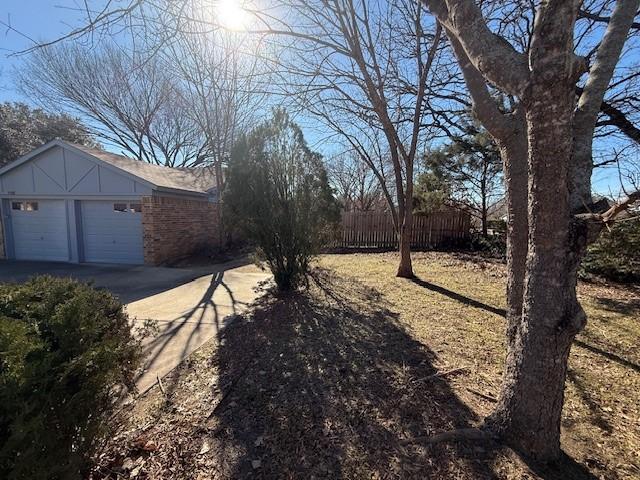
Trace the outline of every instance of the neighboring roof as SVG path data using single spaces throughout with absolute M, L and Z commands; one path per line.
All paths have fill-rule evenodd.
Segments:
M 159 190 L 178 191 L 201 194 L 209 194 L 216 191 L 216 180 L 215 173 L 211 167 L 174 168 L 150 164 L 146 162 L 115 154 L 102 150 L 92 148 L 56 139 L 38 148 L 0 169 L 0 175 L 4 174 L 54 146 L 75 150 L 92 157 L 140 179 Z
M 592 194 L 592 204 L 588 207 L 581 209 L 576 213 L 602 213 L 612 207 L 615 203 L 612 199 L 598 194 Z M 488 220 L 494 221 L 497 220 L 506 220 L 508 216 L 508 212 L 506 199 L 504 197 L 494 203 L 489 207 L 487 212 Z M 617 217 L 620 219 L 626 218 L 630 215 L 629 211 L 619 213 L 621 214 Z
M 487 214 L 488 220 L 494 221 L 499 220 L 501 221 L 506 220 L 508 214 L 507 209 L 506 199 L 503 197 L 488 207 Z
M 90 155 L 151 183 L 157 187 L 171 189 L 182 190 L 200 193 L 208 193 L 216 189 L 216 180 L 214 170 L 208 167 L 180 168 L 175 168 L 156 165 L 105 151 L 65 142 L 74 147 Z

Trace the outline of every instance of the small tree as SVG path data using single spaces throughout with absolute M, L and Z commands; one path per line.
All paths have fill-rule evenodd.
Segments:
M 488 235 L 487 219 L 490 206 L 505 195 L 502 178 L 502 161 L 497 147 L 486 131 L 471 125 L 466 127 L 464 135 L 453 137 L 453 142 L 437 150 L 429 152 L 424 158 L 425 174 L 418 179 L 418 185 L 426 183 L 436 183 L 442 186 L 448 186 L 448 194 L 447 203 L 470 213 L 478 222 L 484 237 Z
M 338 221 L 339 205 L 333 196 L 320 155 L 309 149 L 298 126 L 292 122 L 284 110 L 276 110 L 271 119 L 237 142 L 231 156 L 228 178 L 224 195 L 228 218 L 232 218 L 246 237 L 258 247 L 258 254 L 268 265 L 280 290 L 294 289 L 304 283 L 311 258 L 330 237 L 332 226 Z
M 413 207 L 414 213 L 421 214 L 430 214 L 443 208 L 451 197 L 451 185 L 448 179 L 431 171 L 425 171 L 420 174 L 416 180 L 414 191 Z

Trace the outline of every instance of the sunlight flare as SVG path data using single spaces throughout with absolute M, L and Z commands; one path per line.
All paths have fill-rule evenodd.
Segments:
M 243 7 L 242 0 L 218 0 L 215 5 L 215 10 L 217 19 L 222 26 L 230 30 L 239 31 L 246 30 L 249 23 L 249 14 Z

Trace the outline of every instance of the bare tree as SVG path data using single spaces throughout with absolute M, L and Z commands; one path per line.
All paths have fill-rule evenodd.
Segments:
M 560 452 L 560 423 L 569 350 L 576 334 L 584 327 L 586 317 L 576 297 L 577 268 L 586 246 L 606 223 L 640 195 L 634 192 L 625 202 L 602 214 L 580 215 L 578 208 L 590 202 L 591 145 L 601 104 L 638 8 L 638 0 L 618 0 L 588 69 L 584 58 L 574 54 L 574 33 L 580 2 L 549 0 L 538 3 L 526 45 L 513 44 L 491 29 L 474 0 L 423 0 L 445 29 L 454 49 L 473 100 L 475 113 L 500 146 L 504 161 L 509 217 L 509 264 L 507 354 L 502 391 L 497 406 L 485 423 L 487 429 L 536 459 L 545 460 L 557 458 Z M 517 100 L 517 106 L 511 114 L 500 111 L 488 88 L 488 82 Z M 576 82 L 585 71 L 589 74 L 582 93 L 576 104 Z
M 265 48 L 257 39 L 242 32 L 231 31 L 213 23 L 210 11 L 197 1 L 184 3 L 168 2 L 163 3 L 165 11 L 154 23 L 147 24 L 143 31 L 145 38 L 152 37 L 154 50 L 159 51 L 173 75 L 180 82 L 182 96 L 190 107 L 186 113 L 206 138 L 208 159 L 219 165 L 227 159 L 234 143 L 240 134 L 248 132 L 257 122 L 266 105 L 270 73 L 264 61 L 255 52 Z
M 287 96 L 332 130 L 338 138 L 368 166 L 376 177 L 387 201 L 399 239 L 401 257 L 397 275 L 403 277 L 413 277 L 410 251 L 414 166 L 416 155 L 432 132 L 427 128 L 430 85 L 438 73 L 438 59 L 442 51 L 440 27 L 431 22 L 419 3 L 408 0 L 396 0 L 372 3 L 364 0 L 347 0 L 336 2 L 288 0 L 281 5 L 289 13 L 283 18 L 260 16 L 261 22 L 253 32 L 278 39 L 286 54 L 276 65 L 280 72 L 279 85 Z M 393 190 L 387 188 L 387 171 L 392 172 Z
M 264 86 L 268 84 L 268 72 L 259 56 L 253 54 L 260 46 L 246 33 L 228 31 L 212 23 L 211 13 L 198 0 L 181 3 L 162 1 L 152 6 L 143 1 L 127 12 L 128 17 L 116 15 L 130 37 L 121 45 L 109 40 L 97 47 L 76 42 L 61 42 L 31 51 L 19 75 L 25 92 L 50 109 L 71 111 L 90 121 L 97 136 L 142 160 L 174 166 L 192 166 L 206 163 L 219 167 L 225 161 L 238 134 L 247 132 L 264 106 L 267 95 Z
M 49 110 L 73 112 L 85 121 L 95 136 L 118 147 L 137 158 L 153 163 L 174 166 L 192 165 L 202 161 L 205 149 L 204 137 L 186 114 L 188 107 L 178 83 L 168 75 L 166 65 L 157 57 L 148 58 L 134 49 L 127 51 L 111 42 L 95 50 L 75 43 L 61 43 L 34 51 L 25 61 L 19 75 L 22 90 Z
M 378 180 L 371 170 L 360 158 L 355 152 L 347 152 L 331 157 L 326 161 L 329 180 L 335 191 L 344 211 L 380 211 L 387 210 L 388 206 Z

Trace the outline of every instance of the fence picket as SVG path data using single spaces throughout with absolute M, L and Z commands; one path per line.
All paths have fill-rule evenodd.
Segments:
M 341 220 L 341 227 L 333 246 L 343 248 L 397 248 L 398 240 L 390 214 L 375 212 L 343 212 Z M 425 249 L 439 247 L 455 241 L 459 241 L 468 237 L 470 233 L 470 217 L 466 212 L 453 211 L 451 212 L 437 212 L 430 215 L 414 215 L 412 224 L 411 243 L 412 248 L 421 248 Z

